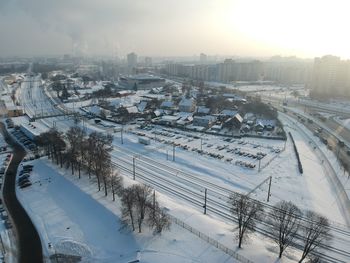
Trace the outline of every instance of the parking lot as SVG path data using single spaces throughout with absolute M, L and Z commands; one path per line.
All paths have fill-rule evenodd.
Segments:
M 229 137 L 210 135 L 196 132 L 191 132 L 175 129 L 166 128 L 159 126 L 148 126 L 142 129 L 138 128 L 131 132 L 140 137 L 144 137 L 159 143 L 170 145 L 173 145 L 186 151 L 196 152 L 200 155 L 210 158 L 214 158 L 230 164 L 238 166 L 244 169 L 259 169 L 259 164 L 261 169 L 265 167 L 280 153 L 284 150 L 283 146 L 284 142 L 280 141 L 271 141 L 267 142 L 266 140 L 248 138 L 240 139 Z
M 20 144 L 34 155 L 38 153 L 38 148 L 36 144 L 20 130 L 18 126 L 14 126 L 13 123 L 13 121 L 9 118 L 10 119 L 6 119 L 6 122 L 7 128 L 11 134 L 16 140 Z

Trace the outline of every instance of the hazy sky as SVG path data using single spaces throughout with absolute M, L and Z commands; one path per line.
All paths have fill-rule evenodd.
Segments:
M 78 52 L 82 54 L 101 55 L 116 55 L 123 56 L 129 52 L 134 51 L 140 55 L 161 56 L 180 56 L 197 55 L 202 52 L 211 55 L 230 55 L 251 56 L 292 55 L 311 57 L 329 54 L 350 58 L 349 15 L 350 1 L 346 0 L 235 0 L 92 0 L 0 0 L 0 56 L 23 55 L 46 55 Z

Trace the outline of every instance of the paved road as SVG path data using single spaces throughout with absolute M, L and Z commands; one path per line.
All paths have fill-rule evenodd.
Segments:
M 20 263 L 39 263 L 43 262 L 42 247 L 39 235 L 29 216 L 19 202 L 16 195 L 15 190 L 16 179 L 15 177 L 17 170 L 19 164 L 25 155 L 24 149 L 20 146 L 8 135 L 3 123 L 0 123 L 0 132 L 4 135 L 6 142 L 13 147 L 13 158 L 8 168 L 5 179 L 3 190 L 4 201 L 14 224 L 17 236 L 18 248 L 19 253 L 18 257 Z

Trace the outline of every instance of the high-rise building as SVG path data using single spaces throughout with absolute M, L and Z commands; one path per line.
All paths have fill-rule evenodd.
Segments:
M 131 54 L 130 52 L 127 56 L 127 63 L 129 68 L 135 68 L 137 65 L 137 54 L 133 52 Z
M 207 63 L 207 55 L 203 53 L 201 53 L 200 56 L 200 63 L 203 64 Z
M 314 62 L 311 86 L 313 93 L 314 94 L 325 97 L 328 96 L 350 95 L 350 61 L 345 61 L 335 56 L 328 55 L 320 58 L 315 58 Z
M 152 66 L 152 58 L 150 57 L 145 57 L 144 62 L 146 67 L 148 67 Z

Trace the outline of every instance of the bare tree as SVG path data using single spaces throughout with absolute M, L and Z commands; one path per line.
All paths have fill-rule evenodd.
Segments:
M 68 153 L 69 151 L 71 170 L 72 174 L 74 174 L 75 165 L 77 164 L 78 160 L 78 138 L 79 130 L 80 128 L 76 126 L 72 126 L 66 133 L 66 137 L 69 143 L 69 146 Z
M 119 174 L 118 172 L 112 172 L 110 175 L 109 182 L 112 193 L 113 199 L 114 202 L 115 200 L 115 195 L 120 196 L 118 197 L 122 196 L 123 188 L 123 179 Z
M 269 220 L 271 228 L 272 236 L 273 241 L 279 246 L 279 258 L 281 258 L 283 253 L 286 249 L 286 248 L 292 244 L 293 240 L 296 235 L 299 228 L 301 211 L 296 205 L 291 202 L 283 201 L 279 201 L 273 208 L 270 213 Z
M 133 187 L 128 187 L 123 190 L 121 197 L 122 209 L 121 208 L 122 214 L 122 220 L 125 226 L 126 225 L 131 225 L 132 230 L 135 231 L 134 214 L 134 210 L 136 203 L 135 192 Z
M 87 169 L 87 173 L 88 171 L 89 178 L 91 178 L 91 172 L 93 171 L 94 157 L 96 141 L 97 132 L 92 132 L 94 133 L 91 133 L 86 141 L 85 150 L 85 156 L 86 154 L 85 162 Z
M 249 232 L 255 232 L 256 221 L 260 219 L 263 209 L 261 204 L 246 196 L 247 195 L 243 195 L 236 193 L 231 195 L 229 200 L 230 210 L 233 216 L 237 219 L 238 225 L 238 232 L 237 237 L 239 242 L 238 247 L 241 248 L 242 244 L 245 239 L 249 237 Z
M 149 227 L 154 229 L 154 234 L 160 234 L 165 228 L 166 230 L 170 229 L 171 224 L 170 219 L 168 215 L 165 210 L 166 209 L 161 209 L 158 202 L 157 203 L 155 192 L 153 194 L 153 200 L 151 205 L 150 206 L 149 214 L 147 219 Z
M 62 154 L 66 147 L 66 144 L 61 133 L 59 132 L 54 128 L 53 128 L 49 130 L 49 131 L 42 134 L 35 139 L 36 142 L 39 146 L 44 147 L 45 151 L 48 156 L 48 158 L 50 158 L 58 164 L 60 160 L 62 167 Z
M 107 179 L 112 167 L 111 158 L 110 154 L 112 141 L 113 140 L 112 136 L 108 134 L 106 135 L 102 133 L 94 133 L 92 137 L 94 141 L 94 147 L 92 153 L 93 154 L 92 165 L 93 171 L 97 179 L 99 192 L 101 189 L 101 179 L 103 180 L 105 192 L 105 195 L 107 195 Z
M 152 192 L 150 187 L 145 185 L 133 185 L 133 188 L 135 192 L 136 208 L 137 221 L 138 225 L 138 230 L 140 234 L 142 231 L 142 225 L 145 218 L 147 214 L 147 211 L 152 201 L 151 196 L 152 198 Z
M 314 258 L 313 252 L 316 252 L 322 245 L 326 244 L 331 241 L 332 237 L 330 231 L 328 219 L 321 215 L 315 212 L 311 211 L 306 211 L 305 215 L 307 219 L 300 226 L 303 245 L 303 250 L 301 258 L 298 263 L 300 263 L 304 261 L 306 257 L 310 257 Z

